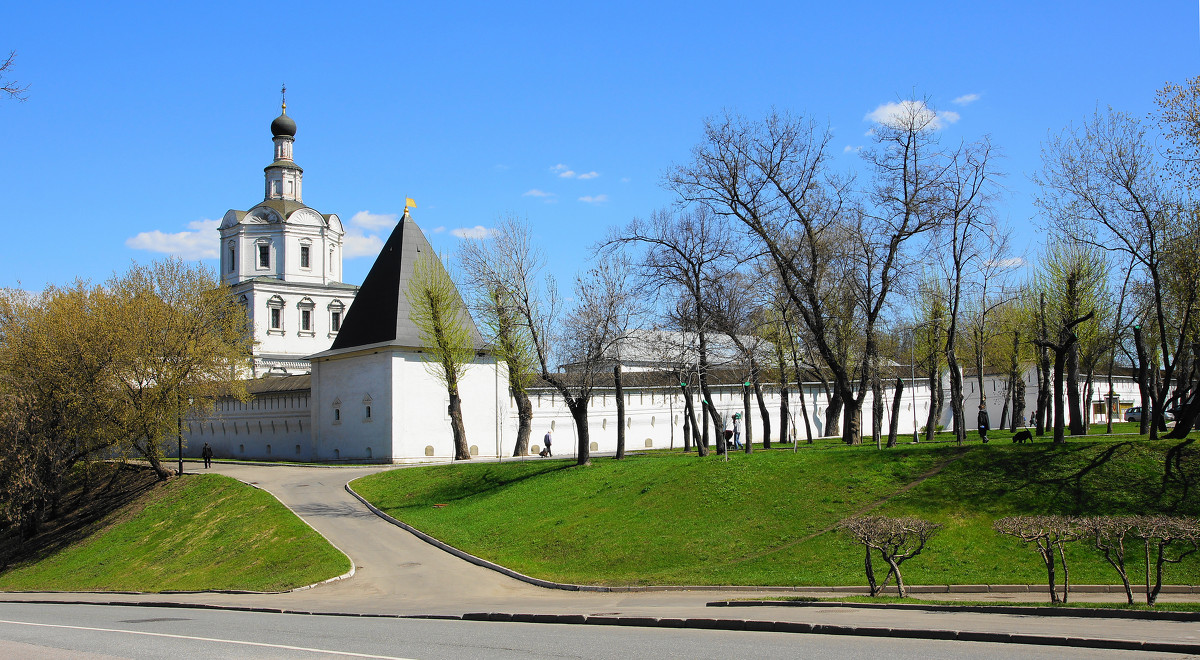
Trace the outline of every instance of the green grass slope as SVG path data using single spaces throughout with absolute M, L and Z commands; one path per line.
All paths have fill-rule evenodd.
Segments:
M 907 445 L 884 451 L 830 443 L 734 455 L 731 461 L 667 452 L 650 452 L 618 462 L 604 457 L 585 469 L 555 460 L 413 468 L 377 474 L 353 482 L 354 489 L 391 515 L 468 552 L 534 576 L 565 582 L 592 584 L 685 584 L 830 585 L 862 583 L 862 549 L 834 528 L 840 520 L 863 511 L 887 515 L 918 515 L 946 525 L 923 555 L 905 564 L 905 579 L 913 584 L 1042 583 L 1046 575 L 1035 550 L 991 530 L 994 518 L 1020 513 L 1107 514 L 1160 512 L 1184 515 L 1200 514 L 1200 453 L 1189 443 L 1178 447 L 1170 472 L 1165 469 L 1167 453 L 1181 443 L 1133 439 L 1108 438 L 1073 441 L 1065 445 L 993 443 Z M 1116 583 L 1116 575 L 1095 552 L 1079 542 L 1069 556 L 1072 583 Z M 1200 582 L 1200 562 L 1188 560 L 1168 572 L 1170 583 Z
M 96 532 L 67 547 L 17 565 L 0 574 L 0 590 L 15 591 L 53 590 L 57 591 L 110 590 L 151 591 L 225 589 L 277 591 L 313 583 L 347 572 L 351 564 L 346 557 L 271 495 L 227 477 L 215 475 L 188 475 L 162 484 L 128 506 L 110 515 Z

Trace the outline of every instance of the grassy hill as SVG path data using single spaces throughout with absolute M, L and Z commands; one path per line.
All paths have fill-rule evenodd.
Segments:
M 873 447 L 845 447 L 835 441 L 731 456 L 731 461 L 672 452 L 647 452 L 619 462 L 604 457 L 584 469 L 559 459 L 430 467 L 385 472 L 355 481 L 352 487 L 388 513 L 461 549 L 531 575 L 564 582 L 591 584 L 687 584 L 830 585 L 862 583 L 862 550 L 834 528 L 845 517 L 868 511 L 885 515 L 918 515 L 946 525 L 923 555 L 906 564 L 905 579 L 912 584 L 1043 583 L 1046 574 L 1034 549 L 992 531 L 993 519 L 1014 514 L 1200 513 L 1200 453 L 1193 444 L 1131 437 L 1078 439 L 1065 444 L 1014 445 L 1001 438 L 986 446 L 973 440 L 962 448 L 946 443 L 906 445 L 880 452 Z M 1118 583 L 1116 575 L 1086 543 L 1076 543 L 1069 554 L 1072 583 Z M 1167 572 L 1172 583 L 1200 583 L 1200 562 L 1192 558 Z M 1178 462 L 1165 470 L 1167 452 L 1178 445 Z
M 310 584 L 347 572 L 351 564 L 345 556 L 269 494 L 227 477 L 216 475 L 187 475 L 167 482 L 144 484 L 124 505 L 61 542 L 43 543 L 41 551 L 17 559 L 0 574 L 0 591 L 43 591 L 122 590 L 145 591 L 226 589 L 274 591 Z M 14 539 L 5 539 L 12 558 Z

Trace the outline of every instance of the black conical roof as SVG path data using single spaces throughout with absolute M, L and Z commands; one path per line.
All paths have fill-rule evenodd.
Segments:
M 417 257 L 423 254 L 436 255 L 423 233 L 413 220 L 406 214 L 393 230 L 359 290 L 330 349 L 332 351 L 382 343 L 411 347 L 421 347 L 419 330 L 410 318 L 410 307 L 406 294 Z M 469 320 L 477 348 L 482 345 L 482 339 L 473 323 Z

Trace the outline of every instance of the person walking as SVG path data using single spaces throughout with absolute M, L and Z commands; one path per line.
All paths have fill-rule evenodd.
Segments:
M 990 418 L 984 404 L 980 404 L 977 419 L 977 427 L 983 443 L 988 443 L 989 439 L 987 434 L 990 427 Z
M 202 450 L 202 457 L 204 462 L 204 466 L 206 469 L 211 468 L 211 464 L 213 455 L 213 451 L 210 445 L 206 442 Z
M 732 423 L 733 436 L 732 437 L 734 449 L 743 449 L 743 448 L 740 442 L 740 425 L 741 413 L 734 413 L 732 417 L 733 422 Z
M 544 437 L 544 448 L 542 454 L 544 456 L 552 456 L 551 446 L 552 444 L 552 438 L 551 431 L 548 430 Z

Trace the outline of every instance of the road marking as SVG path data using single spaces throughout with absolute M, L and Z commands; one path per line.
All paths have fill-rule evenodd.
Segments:
M 184 635 L 130 630 L 40 623 L 5 620 L 0 619 L 0 624 L 6 624 L 87 631 L 120 633 L 169 638 L 271 648 L 361 658 L 368 658 L 384 660 L 411 660 L 405 658 L 332 650 L 285 645 Z

